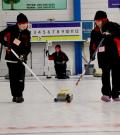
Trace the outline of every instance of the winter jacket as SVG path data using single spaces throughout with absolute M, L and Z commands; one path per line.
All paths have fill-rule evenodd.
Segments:
M 110 67 L 119 63 L 120 61 L 120 26 L 118 24 L 111 22 L 109 22 L 109 21 L 105 23 L 102 28 L 102 31 L 97 27 L 92 30 L 91 35 L 90 48 L 89 46 L 90 51 L 90 55 L 91 59 L 94 52 L 99 44 L 102 38 L 104 38 L 104 40 L 102 44 L 98 50 L 98 54 L 97 52 L 98 58 L 98 63 L 100 68 L 103 68 Z M 104 34 L 105 32 L 109 33 L 108 35 Z
M 54 60 L 54 63 L 57 64 L 64 64 L 69 60 L 67 56 L 64 52 L 60 51 L 61 52 L 56 53 L 58 52 L 54 52 L 53 54 L 49 55 L 49 60 Z
M 1 44 L 8 48 L 7 50 L 6 48 L 6 54 L 5 59 L 8 61 L 18 61 L 18 60 L 10 50 L 12 48 L 19 56 L 22 55 L 27 58 L 27 56 L 29 53 L 31 49 L 30 37 L 30 33 L 29 30 L 26 29 L 22 31 L 20 31 L 17 25 L 12 25 L 14 26 L 10 26 L 8 27 L 4 30 L 0 32 L 0 40 Z M 19 43 L 17 44 L 16 45 L 16 40 L 18 41 L 19 39 Z

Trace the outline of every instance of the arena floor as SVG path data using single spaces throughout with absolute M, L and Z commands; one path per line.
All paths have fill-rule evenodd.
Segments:
M 60 89 L 66 88 L 71 90 L 73 94 L 73 101 L 70 103 L 63 102 L 59 102 L 55 103 L 54 98 L 49 95 L 44 89 L 39 82 L 38 82 L 33 78 L 26 78 L 26 85 L 24 93 L 25 102 L 20 104 L 11 102 L 12 99 L 9 88 L 9 81 L 2 78 L 0 80 L 0 135 L 120 135 L 120 102 L 113 102 L 105 103 L 101 101 L 101 91 L 100 93 L 101 86 L 101 82 L 100 78 L 87 77 L 85 76 L 80 82 L 76 88 L 75 83 L 78 77 L 72 77 L 67 80 L 59 80 L 52 77 L 52 79 L 47 79 L 44 77 L 40 77 L 45 84 L 49 89 L 52 94 L 56 97 Z

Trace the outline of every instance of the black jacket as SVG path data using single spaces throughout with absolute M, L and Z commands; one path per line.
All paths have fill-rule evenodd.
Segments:
M 102 30 L 102 31 L 101 33 L 98 27 L 97 29 L 97 27 L 92 30 L 91 35 L 90 48 L 89 46 L 90 52 L 90 56 L 91 58 L 93 54 L 100 42 L 103 37 L 104 39 L 104 40 L 101 46 L 103 50 L 99 49 L 97 55 L 98 53 L 98 63 L 100 68 L 103 68 L 110 67 L 119 63 L 120 62 L 119 58 L 120 60 L 120 43 L 118 46 L 118 44 L 115 40 L 116 38 L 119 42 L 120 40 L 120 28 L 118 24 L 111 22 L 107 22 L 103 25 Z M 109 35 L 105 35 L 102 33 L 107 32 L 111 34 Z
M 59 53 L 55 52 L 53 54 L 49 55 L 49 60 L 54 60 L 54 63 L 57 64 L 64 64 L 69 60 L 67 56 L 64 52 L 60 51 Z
M 22 31 L 20 31 L 17 25 L 12 25 L 14 26 L 10 26 L 8 27 L 4 30 L 0 32 L 0 40 L 1 44 L 8 48 L 6 52 L 6 54 L 5 59 L 7 60 L 14 61 L 18 61 L 18 60 L 11 51 L 8 51 L 8 49 L 12 48 L 19 56 L 22 55 L 27 56 L 31 50 L 30 35 L 30 34 L 29 30 L 26 29 Z M 19 43 L 21 44 L 17 45 L 14 43 L 13 43 L 15 39 L 17 39 L 21 42 Z

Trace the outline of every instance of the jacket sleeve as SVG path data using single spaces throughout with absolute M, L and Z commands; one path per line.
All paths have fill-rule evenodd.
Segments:
M 119 25 L 115 23 L 113 29 L 114 27 L 113 36 L 119 38 L 120 40 L 120 25 Z
M 50 60 L 54 60 L 55 58 L 55 53 L 53 53 L 50 55 L 49 53 L 48 58 Z
M 119 57 L 120 57 L 120 25 L 119 25 L 115 23 L 112 24 L 114 24 L 113 29 L 113 39 L 116 45 Z
M 69 61 L 68 57 L 64 52 L 63 55 L 63 61 L 67 61 L 65 62 Z
M 91 35 L 91 37 L 89 49 L 90 55 L 90 59 L 93 60 L 96 58 L 94 57 L 93 59 L 93 55 L 97 47 L 96 43 L 95 42 L 95 34 L 94 30 L 92 30 Z
M 10 27 L 7 27 L 7 28 L 0 32 L 0 43 L 6 47 L 9 47 L 10 43 L 10 38 L 11 34 L 10 30 L 11 32 Z
M 113 39 L 118 51 L 118 55 L 120 56 L 120 25 L 116 23 L 112 22 L 107 23 L 103 28 L 103 31 L 108 31 L 109 32 L 112 39 Z
M 120 40 L 120 25 L 116 23 L 112 22 L 108 22 L 103 28 L 102 31 L 105 32 L 109 32 L 112 37 L 115 38 L 119 38 Z
M 27 39 L 26 47 L 25 52 L 26 56 L 27 55 L 31 52 L 31 40 L 30 42 L 31 38 L 30 32 L 28 32 Z

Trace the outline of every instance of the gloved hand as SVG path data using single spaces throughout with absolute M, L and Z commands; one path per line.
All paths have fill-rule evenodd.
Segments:
M 108 36 L 112 34 L 108 32 L 103 32 L 102 34 Z
M 7 48 L 6 47 L 6 52 L 8 55 L 11 51 L 11 49 Z
M 63 61 L 62 64 L 65 64 L 66 62 L 67 61 Z
M 20 55 L 19 59 L 21 60 L 19 61 L 26 62 L 27 58 L 27 57 L 24 53 L 23 55 Z
M 112 34 L 108 32 L 103 32 L 102 34 L 102 38 L 103 36 L 104 38 L 112 36 Z
M 95 60 L 95 56 L 91 55 L 90 56 L 90 60 L 93 61 Z
M 46 50 L 46 56 L 49 56 L 49 50 Z

